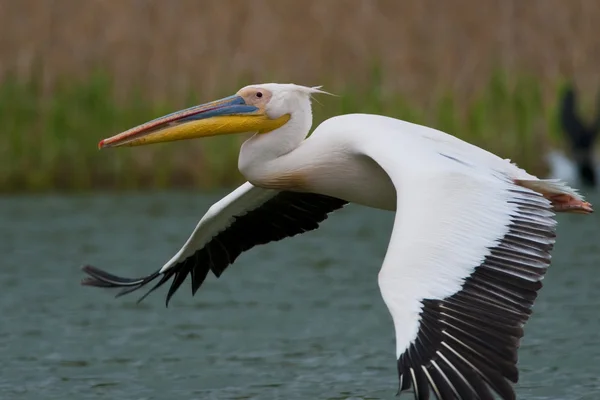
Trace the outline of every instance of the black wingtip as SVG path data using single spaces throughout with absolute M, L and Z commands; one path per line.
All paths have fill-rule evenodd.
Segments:
M 158 270 L 152 274 L 145 277 L 133 279 L 117 276 L 95 267 L 88 265 L 81 268 L 88 276 L 81 280 L 81 285 L 86 286 L 105 288 L 121 288 L 122 290 L 114 296 L 117 298 L 137 290 L 144 286 L 158 277 L 162 275 Z M 166 280 L 164 275 L 162 280 L 147 293 L 138 300 L 138 303 L 142 301 L 146 296 L 159 286 L 163 284 Z
M 85 278 L 80 283 L 85 286 L 110 287 L 123 287 L 136 286 L 149 279 L 157 276 L 157 274 L 153 274 L 147 277 L 134 279 L 117 276 L 95 267 L 88 265 L 84 266 L 81 270 L 89 276 Z

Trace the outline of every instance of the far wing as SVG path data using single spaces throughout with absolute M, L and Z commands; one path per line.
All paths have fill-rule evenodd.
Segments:
M 393 318 L 396 332 L 397 362 L 400 384 L 399 393 L 412 388 L 416 400 L 428 400 L 432 391 L 438 400 L 469 399 L 493 400 L 492 389 L 504 400 L 515 399 L 515 394 L 510 382 L 518 382 L 517 350 L 534 301 L 549 263 L 555 235 L 555 223 L 550 202 L 537 192 L 518 185 L 505 174 L 433 152 L 410 153 L 420 164 L 420 168 L 410 171 L 411 160 L 400 159 L 390 150 L 381 148 L 372 150 L 369 155 L 385 169 L 398 189 L 395 223 L 387 254 L 379 276 L 379 284 L 383 298 Z
M 188 240 L 179 252 L 159 270 L 145 277 L 133 279 L 116 276 L 89 265 L 82 269 L 90 276 L 81 281 L 83 285 L 101 287 L 123 287 L 118 296 L 132 292 L 159 278 L 157 282 L 139 301 L 168 281 L 173 278 L 166 300 L 166 305 L 188 275 L 191 275 L 192 295 L 194 295 L 205 279 L 210 269 L 218 277 L 243 252 L 255 246 L 279 240 L 309 231 L 317 229 L 330 213 L 343 207 L 348 202 L 336 198 L 317 194 L 270 190 L 256 187 L 246 182 L 220 201 L 214 204 L 201 220 Z

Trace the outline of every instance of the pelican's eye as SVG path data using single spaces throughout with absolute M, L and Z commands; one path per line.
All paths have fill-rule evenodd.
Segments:
M 261 92 L 257 92 L 256 95 L 256 97 L 261 98 L 263 95 L 263 93 Z

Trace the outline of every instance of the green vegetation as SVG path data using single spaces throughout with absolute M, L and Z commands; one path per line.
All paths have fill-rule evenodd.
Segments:
M 66 83 L 53 88 L 51 95 L 45 94 L 39 81 L 20 82 L 15 79 L 6 79 L 0 86 L 0 192 L 69 190 L 125 189 L 179 187 L 209 188 L 232 185 L 243 180 L 236 168 L 239 145 L 245 137 L 219 137 L 189 142 L 176 142 L 143 147 L 97 151 L 97 144 L 99 140 L 169 112 L 207 100 L 197 93 L 179 104 L 156 104 L 145 99 L 142 91 L 135 91 L 128 99 L 116 101 L 112 91 L 112 81 L 103 74 L 96 74 L 86 82 Z M 398 94 L 383 93 L 377 74 L 373 74 L 372 85 L 363 88 L 349 88 L 335 93 L 340 97 L 319 96 L 314 103 L 315 126 L 325 118 L 339 114 L 355 112 L 379 113 L 438 128 L 508 158 L 537 173 L 544 173 L 543 151 L 548 144 L 560 145 L 559 127 L 555 119 L 555 105 L 543 105 L 540 85 L 534 78 L 524 77 L 508 81 L 503 74 L 496 74 L 485 89 L 468 105 L 456 105 L 451 93 L 438 94 L 435 106 L 428 109 L 416 109 L 409 100 Z M 223 88 L 224 96 L 245 83 L 241 82 L 234 87 Z

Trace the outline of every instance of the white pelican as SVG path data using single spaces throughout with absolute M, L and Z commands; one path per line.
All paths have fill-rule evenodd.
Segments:
M 324 93 L 320 89 L 288 84 L 263 84 L 243 87 L 236 95 L 167 115 L 99 142 L 99 148 L 130 146 L 232 133 L 255 133 L 241 147 L 238 166 L 247 181 L 208 210 L 182 248 L 160 268 L 146 277 L 131 279 L 119 277 L 87 265 L 84 270 L 89 276 L 82 281 L 83 285 L 123 288 L 117 296 L 135 291 L 157 280 L 146 295 L 172 279 L 166 303 L 190 274 L 192 296 L 199 289 L 210 270 L 218 277 L 241 253 L 254 247 L 316 229 L 328 214 L 351 202 L 395 212 L 395 222 L 387 253 L 378 276 L 379 288 L 395 325 L 399 393 L 413 388 L 415 399 L 428 399 L 432 390 L 437 399 L 493 399 L 492 391 L 504 399 L 516 398 L 512 383 L 518 382 L 517 349 L 543 277 L 550 262 L 550 253 L 555 240 L 555 211 L 592 213 L 592 207 L 574 190 L 557 180 L 540 180 L 508 161 L 443 132 L 384 116 L 361 114 L 342 115 L 326 120 L 307 138 L 312 123 L 311 94 Z

